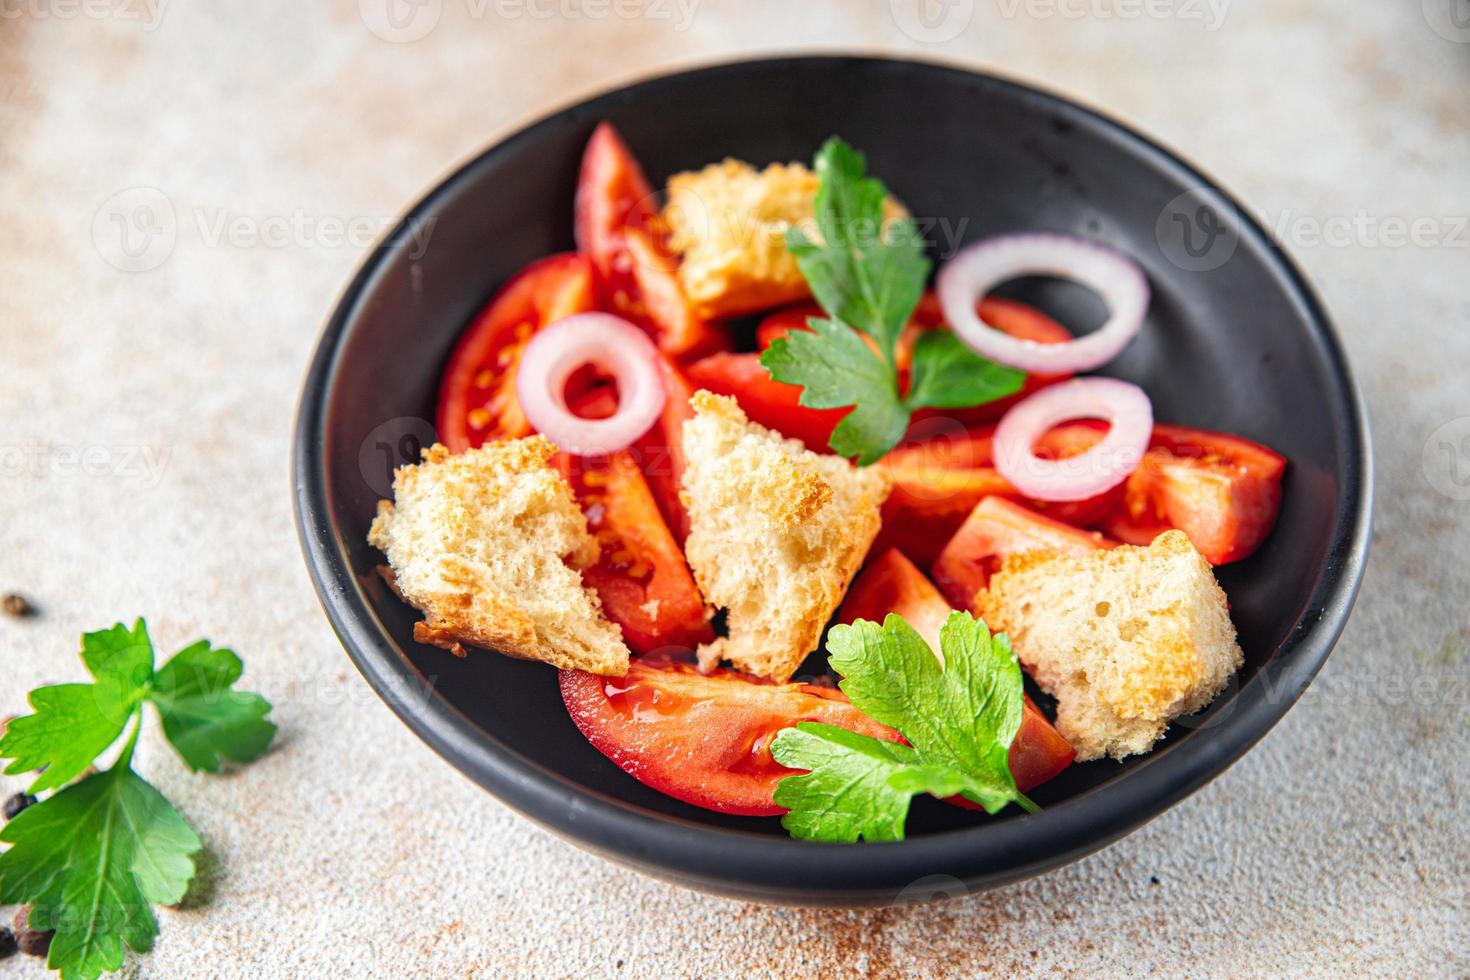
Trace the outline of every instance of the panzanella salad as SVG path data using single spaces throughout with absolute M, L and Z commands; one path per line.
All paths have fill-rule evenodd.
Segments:
M 1150 286 L 1138 263 L 1100 243 L 1056 233 L 1020 231 L 973 243 L 934 268 L 903 199 L 866 171 L 864 156 L 835 137 L 818 149 L 812 166 L 719 161 L 654 189 L 614 128 L 604 123 L 591 135 L 575 192 L 575 251 L 540 258 L 512 278 L 464 331 L 440 381 L 437 444 L 400 471 L 369 532 L 393 588 L 423 614 L 414 636 L 463 656 L 506 654 L 557 666 L 567 711 L 591 744 L 633 778 L 683 802 L 729 814 L 780 817 L 793 837 L 823 841 L 902 840 L 912 798 L 924 794 L 975 810 L 1036 809 L 1028 794 L 1073 763 L 1149 752 L 1173 719 L 1207 706 L 1243 662 L 1214 566 L 1248 557 L 1269 534 L 1279 510 L 1284 459 L 1241 437 L 1156 422 L 1148 392 L 1124 381 L 1082 374 L 1106 365 L 1144 328 Z M 994 294 L 1006 282 L 1033 274 L 1071 279 L 1097 292 L 1109 310 L 1103 327 L 1078 338 L 1035 307 Z

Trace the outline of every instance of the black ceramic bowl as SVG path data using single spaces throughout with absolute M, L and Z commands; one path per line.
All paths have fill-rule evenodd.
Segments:
M 785 903 L 877 904 L 920 893 L 948 893 L 1012 882 L 1078 858 L 1128 833 L 1212 779 L 1255 743 L 1289 709 L 1322 664 L 1348 618 L 1368 546 L 1371 489 L 1365 421 L 1343 354 L 1321 307 L 1291 262 L 1208 178 L 1135 132 L 1052 95 L 957 68 L 868 58 L 816 57 L 728 64 L 654 79 L 572 106 L 520 131 L 469 162 L 413 207 L 388 243 L 371 253 L 333 312 L 305 383 L 295 437 L 295 505 L 306 558 L 327 615 L 358 668 L 404 721 L 444 757 L 510 806 L 580 846 L 673 882 L 733 896 Z M 392 463 L 405 461 L 431 433 L 436 380 L 456 335 L 504 279 L 531 260 L 572 246 L 572 193 L 581 151 L 596 122 L 606 118 L 621 130 L 657 185 L 670 174 L 731 155 L 755 162 L 805 160 L 834 132 L 867 153 L 870 166 L 917 215 L 943 219 L 967 241 L 1000 231 L 1045 230 L 1078 234 L 1111 244 L 1143 264 L 1154 291 L 1142 335 L 1106 371 L 1146 386 L 1160 420 L 1232 431 L 1269 444 L 1291 460 L 1279 525 L 1256 556 L 1220 570 L 1247 661 L 1236 682 L 1206 713 L 1177 725 L 1153 753 L 1127 761 L 1076 765 L 1034 794 L 1044 811 L 989 818 L 927 800 L 916 801 L 906 842 L 826 846 L 789 840 L 775 819 L 724 817 L 679 803 L 635 782 L 583 740 L 562 706 L 553 669 L 484 652 L 462 660 L 411 641 L 414 613 L 385 589 L 365 536 Z M 1070 321 L 1091 316 L 1086 295 L 1074 287 L 1027 280 L 1020 293 Z

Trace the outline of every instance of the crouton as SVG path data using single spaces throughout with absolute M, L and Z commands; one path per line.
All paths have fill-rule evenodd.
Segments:
M 415 638 L 463 654 L 461 643 L 491 649 L 516 657 L 543 661 L 562 668 L 619 676 L 627 672 L 629 653 L 618 628 L 604 617 L 597 595 L 583 586 L 578 570 L 595 564 L 600 551 L 565 479 L 548 464 L 557 450 L 540 436 L 491 444 L 456 455 L 440 444 L 424 450 L 422 463 L 398 468 L 394 478 L 394 502 L 381 501 L 368 540 L 387 555 L 398 593 L 426 616 L 415 628 Z
M 1127 546 L 1075 555 L 1046 551 L 1011 555 L 976 598 L 978 610 L 992 630 L 1008 632 L 1018 656 L 1041 688 L 1058 699 L 1057 727 L 1083 761 L 1109 756 L 1116 759 L 1148 751 L 1174 718 L 1199 710 L 1210 703 L 1244 661 L 1224 596 L 1209 565 L 1182 532 L 1170 529 L 1146 547 Z
M 679 173 L 669 180 L 662 222 L 669 232 L 669 246 L 682 257 L 678 275 L 685 294 L 701 315 L 710 318 L 746 313 L 810 297 L 810 289 L 785 244 L 785 231 L 795 224 L 816 240 L 814 200 L 818 187 L 818 176 L 801 164 L 773 164 L 760 171 L 742 161 L 727 159 L 696 172 Z M 885 216 L 891 218 L 906 213 L 891 197 L 885 204 Z
M 840 456 L 817 454 L 748 420 L 735 401 L 701 389 L 690 399 L 696 413 L 683 427 L 683 445 L 687 460 L 682 483 L 691 522 L 686 551 L 691 570 L 707 602 L 727 609 L 728 635 L 700 649 L 700 663 L 710 665 L 724 658 L 746 672 L 785 682 L 813 649 L 880 527 L 879 509 L 889 490 L 889 477 L 875 468 L 857 469 Z

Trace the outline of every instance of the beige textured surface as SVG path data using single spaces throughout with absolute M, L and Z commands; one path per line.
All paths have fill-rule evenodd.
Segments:
M 1294 0 L 1210 3 L 962 0 L 933 9 L 972 20 L 952 41 L 925 42 L 911 3 L 694 4 L 692 19 L 595 17 L 576 4 L 425 0 L 436 27 L 415 43 L 388 43 L 367 29 L 357 4 L 174 1 L 152 12 L 139 0 L 68 6 L 56 0 L 0 4 L 0 338 L 1 588 L 24 589 L 46 610 L 33 622 L 0 621 L 0 711 L 16 710 L 29 686 L 75 678 L 77 633 L 143 612 L 165 646 L 206 634 L 243 652 L 250 682 L 276 700 L 281 742 L 267 759 L 229 779 L 187 776 L 153 737 L 140 750 L 142 768 L 187 814 L 209 845 L 208 903 L 163 915 L 159 945 L 131 969 L 155 977 L 489 975 L 837 975 L 1005 972 L 1194 975 L 1470 973 L 1470 791 L 1463 767 L 1470 730 L 1469 503 L 1453 499 L 1469 459 L 1470 247 L 1463 225 L 1470 203 L 1470 47 L 1443 17 L 1451 1 L 1348 4 Z M 854 46 L 963 60 L 1041 82 L 1133 121 L 1203 163 L 1279 227 L 1337 316 L 1374 415 L 1380 496 L 1376 550 L 1356 616 L 1318 684 L 1252 754 L 1197 796 L 1106 852 L 1039 880 L 935 908 L 856 913 L 774 910 L 714 900 L 664 886 L 580 853 L 527 825 L 433 757 L 360 682 L 317 610 L 290 525 L 286 445 L 297 386 L 322 317 L 363 250 L 332 239 L 331 220 L 378 226 L 453 164 L 534 113 L 651 70 L 771 48 Z M 124 272 L 105 201 L 134 186 L 157 188 L 172 203 L 176 242 L 152 270 Z M 1358 216 L 1428 222 L 1415 245 Z M 1309 222 L 1348 222 L 1346 237 L 1313 242 Z M 4 976 L 39 976 L 35 962 L 0 963 Z

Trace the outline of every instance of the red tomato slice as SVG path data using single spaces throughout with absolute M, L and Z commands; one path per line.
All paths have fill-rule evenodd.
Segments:
M 772 379 L 756 353 L 739 354 L 720 353 L 695 361 L 686 367 L 687 376 L 696 386 L 724 395 L 733 396 L 750 419 L 789 437 L 798 439 L 814 452 L 831 452 L 828 444 L 833 428 L 851 408 L 815 409 L 799 405 L 802 387 L 778 382 Z
M 900 552 L 891 549 L 868 565 L 855 580 L 837 615 L 840 622 L 851 623 L 859 618 L 881 623 L 889 612 L 902 616 L 934 650 L 939 650 L 939 631 L 953 610 L 935 586 Z M 1009 750 L 1008 761 L 1018 787 L 1025 792 L 1053 778 L 1070 764 L 1074 757 L 1072 748 L 1028 696 L 1025 700 L 1021 725 Z M 950 801 L 963 806 L 974 807 L 969 801 L 954 796 Z
M 802 721 L 818 721 L 887 740 L 898 740 L 898 734 L 861 713 L 835 688 L 793 683 L 775 684 L 723 669 L 704 677 L 690 664 L 647 658 L 633 661 L 625 678 L 610 678 L 574 671 L 561 672 L 561 692 L 573 721 L 592 745 L 635 779 L 663 793 L 693 805 L 730 814 L 765 816 L 784 812 L 771 799 L 777 783 L 794 772 L 774 762 L 769 746 L 779 732 Z
M 667 394 L 665 407 L 658 421 L 635 445 L 644 472 L 665 522 L 681 547 L 687 537 L 689 528 L 687 511 L 680 497 L 681 478 L 685 467 L 682 433 L 683 423 L 693 415 L 690 399 L 695 389 L 681 371 L 666 358 L 660 363 Z
M 1130 544 L 1149 544 L 1157 534 L 1174 527 L 1184 531 L 1205 558 L 1216 566 L 1240 560 L 1252 554 L 1272 530 L 1279 512 L 1285 459 L 1267 447 L 1233 435 L 1161 424 L 1155 426 L 1148 453 L 1124 485 L 1124 499 L 1102 526 L 1109 533 Z
M 584 152 L 575 198 L 574 229 L 578 250 L 594 262 L 603 306 L 647 329 L 664 352 L 677 357 L 720 347 L 724 332 L 705 323 L 688 303 L 675 273 L 676 264 L 662 245 L 656 226 L 657 202 L 636 158 L 611 124 L 603 122 L 595 130 Z
M 983 587 L 1004 558 L 1014 554 L 1044 549 L 1074 554 L 1115 546 L 1115 542 L 1096 532 L 1084 531 L 1042 515 L 1002 497 L 990 496 L 981 501 L 942 550 L 932 568 L 934 580 L 950 603 L 958 608 L 972 609 L 974 596 Z
M 539 329 L 568 315 L 595 309 L 592 265 L 585 257 L 568 253 L 551 256 L 531 264 L 510 279 L 462 334 L 446 365 L 440 384 L 436 422 L 440 441 L 456 453 L 494 440 L 527 436 L 532 430 L 519 405 L 515 391 L 515 372 L 526 343 Z
M 626 450 L 603 457 L 558 456 L 558 465 L 571 484 L 601 550 L 598 564 L 583 571 L 583 582 L 597 592 L 608 617 L 619 625 L 630 648 L 641 654 L 676 647 L 685 651 L 714 638 L 705 616 L 703 601 L 680 549 L 659 512 L 655 499 L 632 453 Z
M 1104 519 L 1116 509 L 1124 494 L 1121 486 L 1083 501 L 1062 503 L 1034 501 L 1023 496 L 993 468 L 993 425 L 946 435 L 893 450 L 878 463 L 893 479 L 893 489 L 883 507 L 881 531 L 870 553 L 875 554 L 894 546 L 915 562 L 930 566 L 976 505 L 987 495 L 1011 498 L 1066 524 L 1087 527 Z M 1106 430 L 1106 423 L 1083 421 L 1061 425 L 1049 431 L 1034 447 L 1042 458 L 1065 458 L 1083 452 L 1101 439 Z

